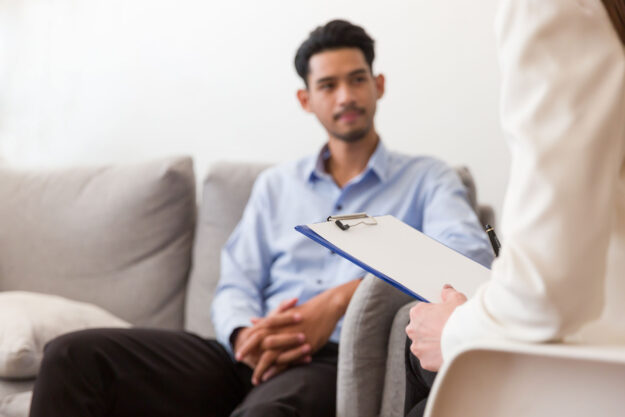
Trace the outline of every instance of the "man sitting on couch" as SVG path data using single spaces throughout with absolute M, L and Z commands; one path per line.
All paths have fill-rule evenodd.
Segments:
M 493 257 L 489 242 L 468 202 L 465 189 L 453 170 L 433 158 L 405 156 L 386 150 L 373 125 L 377 102 L 384 92 L 384 76 L 373 74 L 374 42 L 361 28 L 344 21 L 333 21 L 316 29 L 297 51 L 295 65 L 306 86 L 296 94 L 303 108 L 316 116 L 328 133 L 328 142 L 317 155 L 271 168 L 259 175 L 242 218 L 222 252 L 221 277 L 212 309 L 218 341 L 206 340 L 189 333 L 149 329 L 100 329 L 71 333 L 54 340 L 48 345 L 34 392 L 31 417 L 146 416 L 334 416 L 338 344 L 342 317 L 364 271 L 292 230 L 294 225 L 322 221 L 329 215 L 364 211 L 375 215 L 392 214 L 425 233 L 487 266 Z

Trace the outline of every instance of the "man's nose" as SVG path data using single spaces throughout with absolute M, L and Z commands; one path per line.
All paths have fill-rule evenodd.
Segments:
M 339 105 L 344 106 L 354 103 L 355 99 L 354 92 L 352 88 L 347 84 L 341 84 L 337 90 L 337 100 Z

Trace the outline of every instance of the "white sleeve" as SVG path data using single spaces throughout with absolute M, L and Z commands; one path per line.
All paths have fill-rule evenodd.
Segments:
M 508 188 L 503 209 L 502 230 L 506 239 L 500 256 L 493 265 L 492 279 L 480 288 L 476 295 L 453 313 L 443 331 L 442 342 L 443 357 L 448 358 L 461 344 L 479 339 L 511 339 L 530 342 L 556 340 L 572 332 L 602 312 L 607 249 L 614 219 L 619 170 L 624 169 L 625 127 L 625 56 L 624 49 L 600 0 L 503 0 L 496 25 L 502 78 L 501 114 L 503 127 L 512 152 L 512 163 Z

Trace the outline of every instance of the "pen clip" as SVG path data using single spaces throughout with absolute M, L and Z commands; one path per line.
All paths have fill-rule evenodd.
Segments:
M 498 257 L 501 247 L 501 245 L 497 236 L 495 232 L 494 227 L 488 224 L 485 226 L 485 230 L 488 236 L 496 258 L 497 257 Z

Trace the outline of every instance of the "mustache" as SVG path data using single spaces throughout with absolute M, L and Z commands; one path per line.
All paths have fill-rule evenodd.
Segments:
M 365 109 L 354 105 L 345 108 L 340 111 L 333 116 L 334 121 L 336 121 L 340 118 L 346 113 L 351 112 L 356 112 L 360 114 L 365 114 Z

